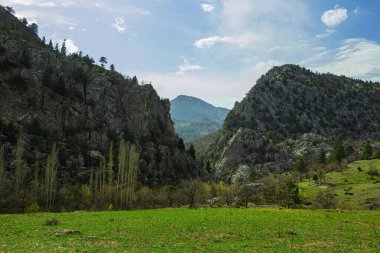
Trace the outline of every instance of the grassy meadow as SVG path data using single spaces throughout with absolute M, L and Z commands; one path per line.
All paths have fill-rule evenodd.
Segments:
M 374 211 L 295 210 L 268 208 L 249 209 L 227 208 L 203 209 L 168 209 L 129 211 L 86 212 L 62 213 L 43 213 L 19 215 L 0 215 L 0 252 L 351 252 L 380 252 L 380 211 Z M 56 232 L 63 229 L 75 230 L 75 234 L 55 235 Z M 56 225 L 46 225 L 46 220 L 56 219 L 60 222 Z
M 364 160 L 358 161 L 348 164 L 347 169 L 326 173 L 322 181 L 322 185 L 311 180 L 305 180 L 298 184 L 300 189 L 300 194 L 312 201 L 314 201 L 319 190 L 331 190 L 336 196 L 337 200 L 342 207 L 346 209 L 369 209 L 372 207 L 379 209 L 380 205 L 380 174 L 373 176 L 369 175 L 368 173 L 370 166 L 376 167 L 379 173 L 380 173 L 380 159 L 375 160 Z

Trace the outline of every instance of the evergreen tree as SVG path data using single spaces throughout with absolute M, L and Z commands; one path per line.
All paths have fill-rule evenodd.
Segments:
M 196 159 L 195 150 L 195 149 L 193 145 L 194 144 L 191 144 L 187 152 L 188 152 L 188 153 L 193 159 L 194 161 Z
M 320 151 L 318 158 L 318 163 L 322 165 L 325 165 L 326 163 L 326 153 L 324 149 L 322 148 Z
M 111 64 L 110 66 L 110 70 L 114 72 L 115 71 L 115 67 L 114 64 Z
M 51 49 L 54 49 L 53 43 L 51 39 L 50 38 L 48 45 Z
M 105 66 L 106 63 L 107 65 L 107 58 L 103 56 L 101 58 L 100 56 L 99 62 L 101 63 L 101 67 L 104 68 Z
M 364 147 L 362 155 L 362 160 L 368 160 L 372 159 L 373 151 L 372 145 L 367 141 Z
M 62 41 L 61 52 L 62 54 L 66 55 L 67 51 L 66 44 L 66 39 L 64 39 L 63 43 Z
M 59 46 L 57 42 L 54 49 L 56 52 L 59 52 Z
M 342 141 L 338 140 L 335 145 L 329 160 L 331 161 L 329 162 L 341 162 L 341 161 L 345 156 L 345 152 L 344 148 L 342 144 Z
M 36 23 L 32 23 L 28 26 L 31 30 L 31 31 L 37 35 L 38 35 L 38 25 Z
M 182 138 L 179 138 L 178 148 L 183 151 L 185 150 L 185 146 L 184 142 Z
M 46 42 L 46 39 L 44 35 L 41 41 L 43 45 L 44 44 L 45 46 Z
M 302 157 L 300 157 L 295 164 L 293 168 L 293 169 L 302 173 L 305 173 L 307 170 L 307 165 L 304 158 Z

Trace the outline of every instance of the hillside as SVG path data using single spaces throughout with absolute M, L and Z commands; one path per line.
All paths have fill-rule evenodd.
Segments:
M 330 152 L 337 139 L 342 139 L 347 145 L 350 140 L 376 140 L 380 138 L 380 84 L 368 82 L 330 74 L 319 74 L 295 65 L 284 65 L 280 67 L 274 67 L 259 79 L 243 100 L 230 111 L 225 120 L 223 129 L 216 140 L 209 148 L 208 157 L 213 163 L 214 170 L 218 177 L 224 180 L 232 180 L 237 174 L 245 176 L 253 171 L 262 173 L 273 172 L 281 172 L 291 169 L 297 157 L 304 156 L 310 161 L 314 161 L 322 148 Z
M 229 110 L 224 108 L 214 106 L 204 101 L 194 97 L 181 95 L 171 101 L 171 107 L 170 111 L 174 124 L 175 129 L 179 136 L 185 140 L 186 142 L 195 140 L 208 134 L 214 132 L 218 130 L 222 127 L 224 120 Z
M 25 175 L 25 181 L 33 179 L 36 167 L 31 165 L 38 163 L 43 167 L 54 142 L 58 145 L 59 153 L 58 187 L 68 184 L 85 183 L 89 181 L 91 168 L 98 167 L 101 157 L 105 158 L 112 141 L 115 157 L 112 170 L 116 173 L 119 141 L 123 137 L 129 146 L 133 144 L 137 146 L 139 156 L 138 167 L 138 181 L 144 184 L 153 185 L 188 178 L 197 173 L 192 159 L 179 147 L 180 142 L 174 131 L 170 115 L 170 101 L 159 97 L 151 85 L 139 85 L 136 77 L 125 77 L 120 73 L 95 65 L 93 59 L 80 53 L 66 56 L 65 52 L 54 50 L 52 46 L 45 44 L 38 36 L 35 24 L 27 24 L 27 20 L 19 20 L 0 5 L 0 146 L 5 148 L 5 163 L 7 170 L 5 174 L 7 184 L 12 184 L 13 175 L 15 168 L 15 148 L 18 137 L 23 136 L 24 147 L 22 161 L 33 169 Z M 45 175 L 40 170 L 41 176 Z
M 368 161 L 356 161 L 348 165 L 347 168 L 340 171 L 329 172 L 323 175 L 320 179 L 314 180 L 305 180 L 299 183 L 300 193 L 307 201 L 315 201 L 319 192 L 322 191 L 331 193 L 334 197 L 332 199 L 332 205 L 339 204 L 346 209 L 380 209 L 380 160 L 370 160 Z M 370 168 L 375 169 L 373 173 L 369 172 Z M 328 209 L 335 206 L 327 207 Z

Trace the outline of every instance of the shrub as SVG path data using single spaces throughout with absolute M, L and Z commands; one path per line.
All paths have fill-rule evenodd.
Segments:
M 15 75 L 9 79 L 8 82 L 13 86 L 19 90 L 26 90 L 28 85 L 26 81 L 19 75 Z
M 27 207 L 25 211 L 25 213 L 38 213 L 40 210 L 40 208 L 38 204 L 37 203 L 33 203 Z
M 380 175 L 378 169 L 376 168 L 375 167 L 372 163 L 369 167 L 369 169 L 367 173 L 369 174 L 367 175 L 374 176 L 378 176 Z
M 52 219 L 46 219 L 44 223 L 45 226 L 55 226 L 59 224 L 60 223 L 58 219 L 54 218 L 50 218 Z

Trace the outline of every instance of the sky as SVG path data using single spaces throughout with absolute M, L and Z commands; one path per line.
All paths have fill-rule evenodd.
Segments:
M 47 40 L 52 39 L 54 43 L 61 43 L 65 39 L 69 53 L 81 51 L 97 60 L 102 56 L 107 57 L 109 65 L 114 64 L 117 71 L 129 76 L 137 76 L 139 81 L 152 84 L 160 97 L 172 99 L 179 95 L 188 95 L 200 98 L 217 106 L 232 108 L 235 101 L 240 101 L 254 85 L 257 79 L 272 67 L 284 64 L 297 64 L 319 72 L 328 72 L 368 80 L 380 81 L 380 14 L 380 0 L 343 0 L 339 1 L 327 0 L 139 0 L 0 0 L 1 5 L 13 7 L 16 12 L 16 16 L 38 24 L 40 37 L 45 36 Z

